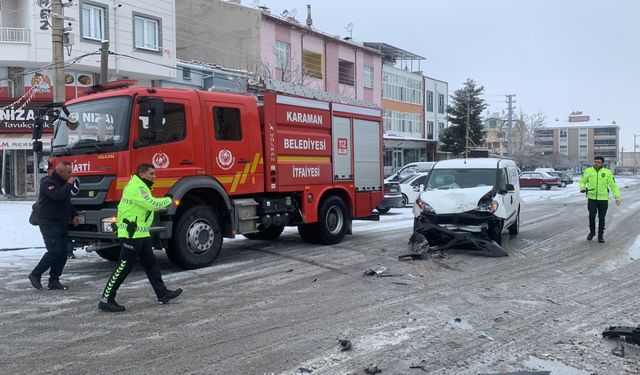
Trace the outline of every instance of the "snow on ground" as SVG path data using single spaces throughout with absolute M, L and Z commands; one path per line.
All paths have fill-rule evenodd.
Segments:
M 0 224 L 3 234 L 0 238 L 0 267 L 32 267 L 35 259 L 40 258 L 44 250 L 44 243 L 38 228 L 29 224 L 28 219 L 33 201 L 0 201 Z M 553 188 L 547 191 L 531 188 L 521 189 L 521 198 L 524 204 L 531 204 L 551 200 L 584 199 L 584 194 L 580 193 L 577 181 L 565 188 Z M 393 226 L 400 228 L 405 227 L 412 216 L 411 207 L 392 209 L 388 215 L 381 215 L 381 222 L 363 221 L 354 221 L 354 229 L 360 232 L 375 231 L 381 224 L 386 227 Z M 632 185 L 639 184 L 640 180 L 631 178 L 617 179 L 624 202 L 624 189 Z M 82 251 L 76 251 L 76 256 L 83 257 L 98 257 L 93 253 L 86 253 Z M 285 233 L 297 233 L 297 228 L 285 228 Z M 233 240 L 245 240 L 242 235 Z M 638 256 L 638 250 L 634 250 L 634 255 Z M 11 249 L 22 249 L 19 251 L 11 251 Z M 225 242 L 230 240 L 225 238 Z

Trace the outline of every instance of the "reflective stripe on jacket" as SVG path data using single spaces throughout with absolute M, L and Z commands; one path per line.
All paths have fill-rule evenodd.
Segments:
M 120 203 L 118 204 L 117 219 L 117 234 L 118 238 L 130 238 L 127 229 L 127 224 L 123 221 L 126 219 L 137 224 L 136 230 L 132 238 L 142 238 L 150 236 L 149 230 L 154 218 L 154 212 L 169 206 L 173 200 L 170 197 L 158 198 L 153 197 L 150 190 L 141 178 L 134 175 L 124 189 Z
M 620 197 L 619 190 L 612 173 L 609 169 L 602 167 L 597 171 L 594 167 L 590 167 L 585 170 L 579 183 L 580 190 L 587 189 L 587 198 L 591 200 L 609 200 L 609 191 L 611 190 L 615 199 L 619 199 Z

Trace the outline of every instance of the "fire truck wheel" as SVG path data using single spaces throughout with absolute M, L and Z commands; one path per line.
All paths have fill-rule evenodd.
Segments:
M 116 261 L 119 259 L 120 251 L 120 247 L 118 246 L 116 247 L 108 248 L 106 249 L 96 250 L 96 253 L 102 258 L 109 261 Z
M 259 232 L 254 233 L 242 234 L 247 238 L 253 240 L 275 240 L 279 238 L 284 229 L 284 226 L 279 226 L 275 227 L 272 227 L 262 230 Z
M 215 260 L 219 253 L 222 245 L 222 233 L 218 218 L 210 207 L 202 205 L 198 205 L 190 208 L 181 215 L 179 219 L 173 236 L 171 245 L 167 251 L 169 258 L 177 265 L 186 269 L 192 269 L 204 267 L 210 265 Z
M 326 199 L 322 204 L 319 212 L 317 234 L 319 242 L 326 245 L 335 244 L 340 242 L 343 240 L 346 233 L 348 216 L 345 205 L 342 199 L 336 196 L 333 196 Z

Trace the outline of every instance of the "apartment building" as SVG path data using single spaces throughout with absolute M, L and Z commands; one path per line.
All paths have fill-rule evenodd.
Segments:
M 425 96 L 424 97 L 424 115 L 425 137 L 427 141 L 427 154 L 431 156 L 436 153 L 435 158 L 430 160 L 439 160 L 445 157 L 442 155 L 438 156 L 437 145 L 440 135 L 448 126 L 448 116 L 446 110 L 448 106 L 449 93 L 448 92 L 448 82 L 425 76 L 424 81 Z
M 384 172 L 387 176 L 407 163 L 418 161 L 430 161 L 435 159 L 435 142 L 427 142 L 424 124 L 424 86 L 424 77 L 420 69 L 420 64 L 425 58 L 416 54 L 388 44 L 379 42 L 364 42 L 365 46 L 378 50 L 383 54 L 382 79 L 383 83 L 382 96 L 382 103 L 384 127 Z M 430 148 L 427 143 L 433 143 Z
M 540 129 L 535 131 L 534 144 L 535 150 L 543 155 L 559 154 L 574 161 L 576 169 L 581 169 L 592 164 L 594 156 L 601 155 L 606 159 L 606 163 L 612 168 L 618 163 L 619 137 L 620 127 L 613 121 L 608 122 L 586 115 L 581 112 L 573 112 L 564 120 L 558 120 Z
M 51 23 L 52 17 L 64 17 L 65 94 L 67 99 L 75 97 L 88 87 L 97 83 L 100 66 L 100 48 L 102 40 L 109 40 L 111 54 L 109 58 L 109 80 L 124 78 L 138 79 L 140 85 L 153 85 L 156 80 L 175 76 L 175 0 L 158 0 L 151 2 L 129 2 L 109 0 L 64 0 L 63 14 L 54 14 L 51 10 L 51 0 L 0 0 L 0 143 L 2 172 L 0 176 L 1 193 L 22 196 L 36 193 L 34 172 L 40 163 L 34 160 L 31 150 L 31 130 L 37 108 L 53 101 L 53 84 Z M 49 146 L 45 135 L 45 151 Z M 44 130 L 50 133 L 53 128 Z
M 305 14 L 291 11 L 274 14 L 266 7 L 256 8 L 243 6 L 236 1 L 230 2 L 215 0 L 195 0 L 176 3 L 178 56 L 181 60 L 218 65 L 227 70 L 244 71 L 250 78 L 271 80 L 304 87 L 377 106 L 381 106 L 382 53 L 346 38 L 342 38 L 319 31 L 314 27 L 310 6 Z M 303 24 L 297 19 L 305 19 Z

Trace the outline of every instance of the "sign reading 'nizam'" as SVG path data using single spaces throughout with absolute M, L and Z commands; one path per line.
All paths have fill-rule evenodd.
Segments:
M 21 108 L 6 108 L 0 110 L 0 133 L 31 133 L 39 105 L 27 105 Z M 53 132 L 53 127 L 49 124 L 45 123 L 44 132 Z M 10 103 L 0 102 L 0 109 Z

